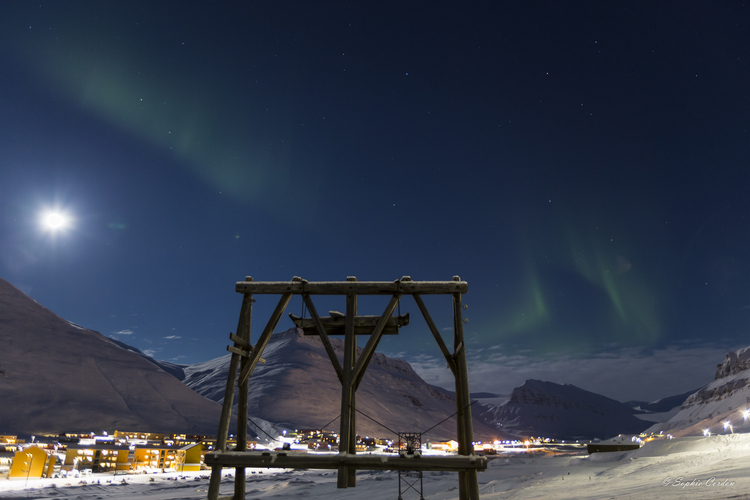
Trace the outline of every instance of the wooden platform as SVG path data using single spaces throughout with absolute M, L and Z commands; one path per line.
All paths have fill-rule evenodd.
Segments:
M 328 317 L 320 317 L 321 322 L 328 336 L 341 336 L 345 335 L 345 322 L 346 316 L 342 313 L 335 311 L 330 311 Z M 371 335 L 376 326 L 381 318 L 381 316 L 369 315 L 359 315 L 354 318 L 354 335 Z M 409 324 L 409 313 L 403 315 L 388 317 L 382 332 L 383 335 L 397 335 L 400 327 L 405 326 Z M 302 318 L 290 313 L 289 316 L 296 326 L 303 329 L 305 335 L 319 335 L 317 327 L 313 318 Z
M 343 466 L 356 469 L 377 470 L 449 471 L 472 470 L 483 471 L 487 469 L 487 458 L 483 456 L 439 456 L 350 454 L 346 453 L 334 454 L 313 454 L 290 452 L 212 452 L 205 455 L 205 464 L 209 466 L 237 467 L 286 468 L 335 469 Z

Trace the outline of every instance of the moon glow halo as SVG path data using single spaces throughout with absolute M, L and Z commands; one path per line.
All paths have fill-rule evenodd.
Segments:
M 42 226 L 45 230 L 56 232 L 64 230 L 70 226 L 71 218 L 64 213 L 56 211 L 49 211 L 42 214 L 41 221 Z

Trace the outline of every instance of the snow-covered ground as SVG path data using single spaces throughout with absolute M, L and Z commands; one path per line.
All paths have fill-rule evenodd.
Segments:
M 649 499 L 695 498 L 750 498 L 750 434 L 734 434 L 657 440 L 645 444 L 641 449 L 627 452 L 571 455 L 556 455 L 543 451 L 501 454 L 489 461 L 488 471 L 479 473 L 481 499 L 532 498 L 596 499 L 605 498 Z M 0 480 L 0 498 L 47 498 L 93 500 L 97 499 L 122 500 L 135 497 L 164 500 L 205 499 L 209 476 L 205 473 L 126 476 L 124 485 L 119 475 L 114 482 L 111 475 L 95 475 L 87 478 L 88 484 L 56 479 L 44 480 Z M 248 469 L 246 491 L 246 499 L 301 498 L 336 500 L 357 497 L 371 499 L 392 499 L 398 497 L 398 476 L 397 472 L 359 471 L 356 489 L 337 489 L 335 471 L 315 471 Z M 430 500 L 458 499 L 457 473 L 424 473 L 424 497 Z M 222 484 L 221 495 L 230 495 L 233 489 L 233 479 L 227 476 Z M 412 492 L 403 495 L 404 500 L 419 497 Z

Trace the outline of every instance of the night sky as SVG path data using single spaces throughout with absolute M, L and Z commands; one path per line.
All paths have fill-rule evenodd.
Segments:
M 0 2 L 0 276 L 64 318 L 132 345 L 160 359 L 189 364 L 222 355 L 237 321 L 241 299 L 233 284 L 247 276 L 267 281 L 360 279 L 390 282 L 407 274 L 415 280 L 449 280 L 457 274 L 470 285 L 465 296 L 471 389 L 506 394 L 529 377 L 571 384 L 618 399 L 654 399 L 694 389 L 710 381 L 725 352 L 750 343 L 750 10 L 743 2 L 370 2 L 19 2 Z M 450 387 L 453 379 L 412 298 L 404 299 L 400 312 L 411 312 L 412 324 L 381 343 L 380 352 L 407 358 L 428 381 Z M 253 341 L 261 331 L 277 299 L 259 296 L 254 310 Z M 450 301 L 436 298 L 427 302 L 440 328 L 451 327 Z M 42 214 L 50 210 L 68 214 L 69 224 L 55 231 L 41 225 Z M 360 301 L 360 314 L 381 314 L 388 299 Z M 321 299 L 318 311 L 345 310 L 344 300 L 329 304 Z M 302 313 L 300 298 L 293 299 L 288 312 Z M 285 317 L 277 330 L 293 326 Z

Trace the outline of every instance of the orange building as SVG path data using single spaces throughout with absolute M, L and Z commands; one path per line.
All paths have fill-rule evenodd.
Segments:
M 203 458 L 206 452 L 201 443 L 195 443 L 184 446 L 179 450 L 183 452 L 182 457 L 182 461 L 176 469 L 180 472 L 191 471 L 200 471 L 203 465 Z
M 56 460 L 55 456 L 36 446 L 30 446 L 16 452 L 8 475 L 9 479 L 20 479 L 50 477 L 53 475 L 54 467 Z
M 136 445 L 135 450 L 133 463 L 134 469 L 171 469 L 177 471 L 185 462 L 185 450 L 167 445 L 150 445 Z
M 129 447 L 120 445 L 110 444 L 71 444 L 67 446 L 64 464 L 62 468 L 66 470 L 78 469 L 79 470 L 90 469 L 94 472 L 103 472 L 119 470 L 124 470 L 126 471 L 130 469 L 129 456 L 130 451 Z

